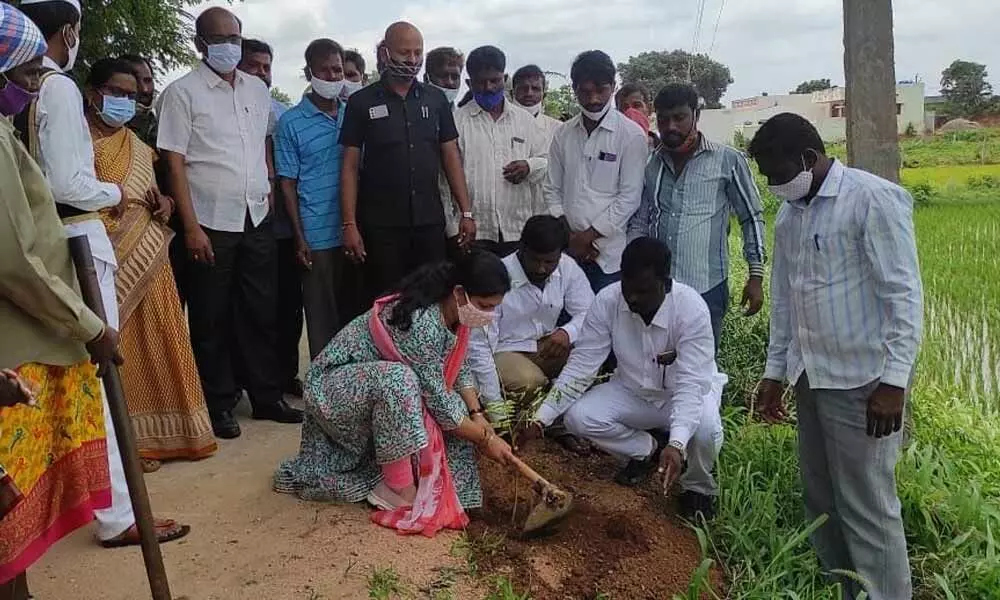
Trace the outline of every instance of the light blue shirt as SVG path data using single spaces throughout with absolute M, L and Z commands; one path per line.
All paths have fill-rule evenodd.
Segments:
M 311 250 L 324 250 L 339 247 L 342 242 L 340 195 L 340 176 L 343 150 L 338 140 L 345 110 L 344 104 L 340 102 L 336 119 L 318 109 L 308 97 L 303 97 L 299 104 L 287 111 L 280 120 L 274 140 L 275 150 L 275 167 L 278 177 L 296 180 L 300 215 L 304 237 Z
M 922 289 L 914 232 L 911 197 L 902 187 L 863 171 L 846 167 L 836 160 L 817 194 L 811 201 L 784 202 L 777 215 L 772 273 L 770 339 L 764 378 L 796 382 L 805 371 L 812 389 L 854 389 L 876 381 L 902 388 L 908 386 L 917 356 L 922 332 Z

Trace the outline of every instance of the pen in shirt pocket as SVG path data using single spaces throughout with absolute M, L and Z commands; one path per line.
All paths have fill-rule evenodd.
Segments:
M 815 233 L 814 238 L 814 242 L 816 250 L 819 251 L 820 249 L 819 239 L 819 235 Z

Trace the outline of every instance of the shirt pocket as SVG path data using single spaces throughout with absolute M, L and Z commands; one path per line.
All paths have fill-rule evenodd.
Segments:
M 808 271 L 812 276 L 814 285 L 825 286 L 841 284 L 847 280 L 849 274 L 856 272 L 856 266 L 862 257 L 860 233 L 854 228 L 843 224 L 825 227 L 821 225 L 813 228 L 807 243 L 806 251 Z
M 612 194 L 616 192 L 619 173 L 619 157 L 614 156 L 614 160 L 609 159 L 608 154 L 612 154 L 602 152 L 596 156 L 589 158 L 589 186 L 595 191 L 608 194 Z

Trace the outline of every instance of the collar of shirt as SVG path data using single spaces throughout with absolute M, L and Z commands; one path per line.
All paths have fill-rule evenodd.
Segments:
M 518 257 L 518 252 L 514 252 L 503 259 L 505 265 L 511 280 L 511 289 L 517 289 L 526 285 L 532 285 L 528 278 Z M 560 258 L 560 263 L 546 281 L 545 289 L 552 285 L 557 283 L 561 277 L 562 256 Z
M 838 160 L 833 158 L 833 162 L 830 167 L 826 177 L 815 195 L 810 202 L 816 198 L 823 198 L 834 199 L 840 194 L 845 172 L 845 166 Z M 803 199 L 792 201 L 787 203 L 796 208 L 803 209 L 807 207 L 808 203 Z
M 319 109 L 307 94 L 301 100 L 299 104 L 303 113 L 307 117 L 317 117 L 319 116 L 335 120 L 339 122 L 343 116 L 346 103 L 341 100 L 337 100 L 337 113 L 335 116 Z
M 62 73 L 63 69 L 56 64 L 48 55 L 43 56 L 42 65 L 45 68 L 51 69 L 58 72 Z
M 620 125 L 619 119 L 625 119 L 624 114 L 612 107 L 598 124 L 594 131 L 602 129 L 612 132 L 616 132 Z M 572 127 L 578 127 L 586 133 L 586 129 L 583 122 L 584 116 L 580 113 L 567 122 Z
M 473 99 L 467 104 L 458 110 L 467 110 L 472 118 L 488 118 L 492 120 L 492 116 L 489 112 L 485 110 Z M 500 117 L 495 120 L 497 121 L 510 117 L 511 110 L 509 102 L 505 98 Z
M 671 293 L 667 293 L 665 297 L 650 323 L 650 326 L 655 326 L 661 329 L 669 330 L 671 325 L 671 312 L 669 306 L 671 298 Z M 645 325 L 645 322 L 640 315 L 632 312 L 628 304 L 625 300 L 623 294 L 619 293 L 621 300 L 619 306 L 619 312 L 626 313 L 630 313 L 633 318 Z
M 196 70 L 209 87 L 218 87 L 219 85 L 227 83 L 204 62 L 200 62 Z M 237 69 L 235 73 L 234 85 L 242 85 L 246 80 L 250 76 Z
M 374 91 L 377 97 L 381 99 L 389 98 L 404 99 L 389 87 L 385 79 L 380 79 L 372 85 L 374 85 Z M 406 94 L 405 99 L 413 97 L 420 98 L 423 91 L 423 84 L 421 82 L 414 80 Z
M 695 151 L 687 162 L 692 162 L 695 158 L 704 153 L 710 153 L 720 150 L 720 145 L 711 141 L 703 134 L 699 132 L 699 143 Z M 655 151 L 656 156 L 673 171 L 674 167 L 673 159 L 661 140 Z

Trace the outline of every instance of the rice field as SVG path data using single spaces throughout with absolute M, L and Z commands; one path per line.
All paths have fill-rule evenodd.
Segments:
M 925 332 L 910 408 L 906 449 L 897 469 L 917 599 L 1000 599 L 1000 390 L 1000 189 L 972 189 L 957 183 L 954 203 L 947 194 L 937 194 L 929 205 L 916 209 L 915 220 L 925 295 Z M 726 415 L 727 437 L 719 468 L 723 491 L 719 518 L 705 529 L 709 557 L 719 561 L 731 582 L 728 599 L 840 599 L 839 591 L 827 585 L 806 539 L 811 528 L 820 524 L 804 522 L 798 474 L 795 432 L 792 426 L 768 427 L 752 421 L 743 405 L 763 370 L 763 351 L 767 338 L 767 317 L 747 319 L 730 313 L 719 364 L 731 377 Z M 912 170 L 911 175 L 932 175 L 937 186 L 945 176 L 961 182 L 995 173 L 995 165 L 983 168 L 953 167 Z M 737 229 L 731 241 L 734 290 L 745 281 Z

